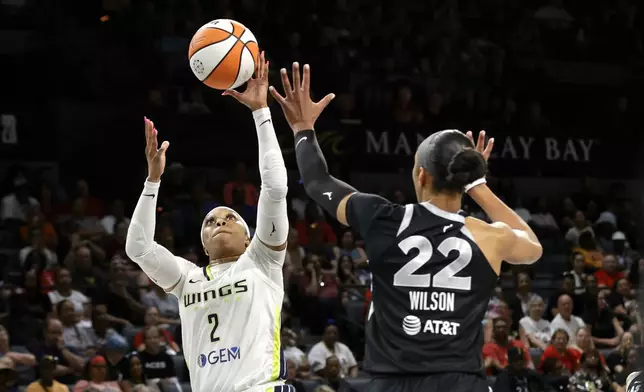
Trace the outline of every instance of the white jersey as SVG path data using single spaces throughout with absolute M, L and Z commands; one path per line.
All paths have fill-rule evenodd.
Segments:
M 186 261 L 185 270 L 180 282 L 171 292 L 179 298 L 184 353 L 189 371 L 192 391 L 198 392 L 285 391 L 290 390 L 283 384 L 286 377 L 286 363 L 281 349 L 280 334 L 281 323 L 280 318 L 284 292 L 281 266 L 286 251 L 273 251 L 254 239 L 243 255 L 235 262 L 200 268 Z

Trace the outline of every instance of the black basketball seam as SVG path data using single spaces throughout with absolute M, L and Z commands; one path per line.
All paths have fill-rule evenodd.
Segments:
M 218 67 L 221 63 L 227 56 L 229 54 L 239 41 L 239 39 L 238 38 L 235 42 L 227 52 L 222 56 L 221 60 L 211 71 L 203 80 L 205 83 L 205 80 L 209 78 L 211 75 Z M 234 84 L 234 79 L 233 82 Z
M 200 48 L 193 53 L 193 56 L 199 51 L 210 46 L 224 41 L 228 39 L 233 35 L 231 34 L 229 34 L 229 36 L 220 40 L 213 42 L 212 42 L 207 45 L 205 45 Z M 223 29 L 222 31 L 224 31 Z M 192 47 L 192 44 L 191 45 Z

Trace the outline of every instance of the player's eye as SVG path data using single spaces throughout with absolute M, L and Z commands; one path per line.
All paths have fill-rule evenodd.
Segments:
M 232 214 L 230 214 L 225 218 L 228 220 L 237 220 L 236 216 Z

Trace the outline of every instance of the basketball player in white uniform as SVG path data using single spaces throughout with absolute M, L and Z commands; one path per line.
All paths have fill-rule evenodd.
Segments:
M 286 366 L 280 343 L 280 316 L 283 298 L 282 266 L 284 261 L 288 226 L 286 198 L 287 190 L 287 173 L 267 105 L 268 65 L 262 52 L 254 77 L 243 94 L 232 91 L 225 92 L 252 109 L 259 141 L 259 166 L 262 184 L 258 204 L 256 233 L 251 241 L 249 227 L 236 212 L 226 207 L 217 207 L 207 214 L 202 224 L 201 239 L 206 254 L 210 261 L 208 267 L 201 268 L 184 259 L 175 256 L 154 241 L 156 201 L 165 164 L 165 153 L 169 145 L 166 141 L 157 149 L 157 132 L 152 122 L 146 119 L 148 174 L 144 189 L 133 214 L 127 237 L 126 252 L 156 284 L 179 298 L 185 359 L 189 368 L 192 390 L 196 392 L 238 392 L 293 391 L 285 384 Z

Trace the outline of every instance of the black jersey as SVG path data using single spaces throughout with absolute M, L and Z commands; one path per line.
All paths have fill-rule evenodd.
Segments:
M 483 320 L 489 300 L 496 285 L 497 275 L 474 241 L 471 234 L 464 225 L 465 217 L 444 211 L 429 203 L 396 205 L 379 196 L 357 193 L 350 198 L 347 207 L 347 221 L 364 239 L 372 277 L 372 300 L 366 327 L 366 339 L 365 370 L 375 374 L 425 374 L 451 372 L 482 373 Z

